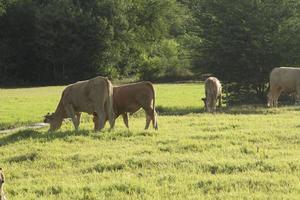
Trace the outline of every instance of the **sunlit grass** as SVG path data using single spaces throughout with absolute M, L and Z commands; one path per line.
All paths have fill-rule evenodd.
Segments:
M 256 107 L 250 106 L 235 107 L 228 109 L 223 108 L 218 114 L 203 114 L 201 98 L 203 94 L 203 86 L 199 84 L 160 84 L 155 86 L 157 93 L 157 105 L 161 110 L 161 114 L 158 119 L 159 131 L 149 130 L 144 132 L 145 119 L 142 113 L 130 117 L 129 121 L 130 129 L 125 128 L 121 118 L 117 120 L 115 130 L 109 132 L 107 126 L 103 132 L 92 132 L 93 125 L 91 118 L 86 115 L 82 120 L 79 132 L 74 132 L 72 123 L 66 121 L 58 132 L 48 133 L 45 128 L 40 130 L 27 130 L 0 135 L 0 166 L 5 170 L 7 178 L 5 189 L 9 198 L 14 200 L 33 199 L 80 199 L 84 200 L 91 199 L 300 199 L 300 119 L 300 109 L 296 106 L 267 109 L 263 106 Z M 40 106 L 34 110 L 32 115 L 25 115 L 24 121 L 20 116 L 20 122 L 33 121 L 38 121 L 39 117 L 34 118 L 34 113 L 39 114 L 54 110 L 63 87 L 32 88 L 28 94 L 24 88 L 23 95 L 30 99 L 42 96 Z M 19 111 L 12 109 L 15 114 L 9 123 L 13 124 Z M 19 105 L 16 100 L 15 106 L 26 112 L 24 107 Z M 11 94 L 16 91 L 4 91 Z M 7 97 L 8 101 L 14 97 Z
M 34 122 L 41 122 L 45 114 L 49 112 L 54 112 L 65 86 L 58 86 L 56 87 L 23 88 L 21 89 L 0 89 L 0 130 L 6 128 L 19 126 L 23 124 L 30 124 Z M 203 95 L 203 84 L 155 84 L 156 94 L 156 103 L 159 112 L 161 110 L 166 113 L 174 110 L 179 114 L 189 112 L 199 112 L 203 110 L 203 102 L 200 100 Z

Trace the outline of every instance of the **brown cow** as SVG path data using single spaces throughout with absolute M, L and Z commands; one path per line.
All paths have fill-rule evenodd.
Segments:
M 205 95 L 206 97 L 201 99 L 204 101 L 205 107 L 208 112 L 215 112 L 216 110 L 216 104 L 218 99 L 219 103 L 219 107 L 221 107 L 222 101 L 221 103 L 222 93 L 222 87 L 220 82 L 217 78 L 213 77 L 210 77 L 206 79 L 204 84 L 205 86 Z
M 4 187 L 3 189 L 4 186 L 5 178 L 4 174 L 2 170 L 2 168 L 0 168 L 0 200 L 6 200 L 6 198 L 4 194 Z
M 113 99 L 113 88 L 111 83 L 108 79 L 104 77 L 99 76 L 92 79 L 84 81 L 77 82 L 66 87 L 63 92 L 59 103 L 57 107 L 55 112 L 51 114 L 46 114 L 44 122 L 46 123 L 50 123 L 50 131 L 54 131 L 61 127 L 62 122 L 64 118 L 71 118 L 75 128 L 77 131 L 80 122 L 80 118 L 81 112 L 85 112 L 89 114 L 93 114 L 95 113 L 99 116 L 97 124 L 95 131 L 100 130 L 104 127 L 105 123 L 105 116 L 107 116 L 110 124 L 110 128 L 114 127 Z
M 277 67 L 272 70 L 270 74 L 269 80 L 269 84 L 270 88 L 268 95 L 268 101 L 267 106 L 269 107 L 273 107 L 273 106 L 277 107 L 278 103 L 278 99 L 280 95 L 282 92 L 286 92 L 290 94 L 295 93 L 296 95 L 296 101 L 298 100 L 299 102 L 300 98 L 300 68 L 284 67 Z
M 127 84 L 113 87 L 113 95 L 114 111 L 116 118 L 121 115 L 125 124 L 127 128 L 129 128 L 128 121 L 128 113 L 133 114 L 141 108 L 145 109 L 146 117 L 146 124 L 145 129 L 148 129 L 151 121 L 152 121 L 153 126 L 156 130 L 158 129 L 157 118 L 157 114 L 155 110 L 155 91 L 153 86 L 151 82 L 145 81 L 131 84 Z M 97 125 L 97 115 L 94 115 L 94 121 L 96 127 Z

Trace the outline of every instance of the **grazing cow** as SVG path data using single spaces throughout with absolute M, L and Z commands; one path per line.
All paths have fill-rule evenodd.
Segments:
M 216 111 L 216 107 L 217 99 L 219 102 L 219 107 L 221 107 L 221 105 L 222 87 L 220 82 L 217 78 L 213 77 L 210 77 L 205 80 L 205 93 L 206 97 L 201 99 L 204 101 L 206 111 L 210 112 L 214 112 Z
M 84 81 L 77 82 L 66 87 L 63 92 L 59 103 L 57 107 L 55 112 L 51 114 L 46 114 L 44 122 L 46 123 L 50 123 L 50 131 L 54 131 L 61 127 L 62 122 L 64 118 L 71 118 L 76 131 L 77 130 L 80 122 L 80 118 L 81 112 L 85 112 L 89 114 L 96 114 L 99 116 L 97 124 L 95 131 L 101 130 L 105 124 L 105 117 L 109 118 L 110 128 L 114 127 L 113 99 L 113 88 L 111 83 L 108 79 L 104 77 L 99 76 L 92 79 Z
M 157 118 L 157 114 L 155 110 L 155 91 L 153 86 L 151 82 L 145 81 L 131 84 L 127 84 L 113 87 L 113 95 L 114 111 L 116 118 L 121 115 L 125 124 L 127 128 L 129 128 L 128 121 L 128 113 L 133 114 L 141 108 L 145 109 L 146 117 L 146 124 L 145 129 L 148 129 L 151 121 L 152 121 L 153 126 L 156 130 L 158 129 Z M 97 125 L 97 115 L 94 115 L 94 121 L 96 127 Z
M 4 188 L 3 190 L 5 179 L 4 172 L 3 174 L 2 168 L 0 168 L 0 200 L 6 200 L 6 198 L 4 194 Z
M 267 106 L 269 107 L 273 107 L 273 106 L 277 107 L 278 103 L 278 99 L 281 93 L 283 92 L 292 93 L 296 93 L 296 101 L 300 99 L 300 68 L 284 67 L 277 67 L 272 70 L 270 74 L 269 81 L 269 87 L 270 89 L 268 95 L 268 101 Z

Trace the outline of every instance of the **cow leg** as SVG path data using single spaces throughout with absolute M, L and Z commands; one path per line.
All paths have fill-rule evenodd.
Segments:
M 149 127 L 151 121 L 151 117 L 146 111 L 146 122 L 145 129 L 146 131 Z
M 99 128 L 99 121 L 98 117 L 96 113 L 93 113 L 93 119 L 94 127 L 94 131 L 97 131 Z
M 267 104 L 267 107 L 273 107 L 273 96 L 271 92 L 270 90 L 267 96 L 267 102 L 268 100 Z
M 201 100 L 203 101 L 204 107 L 204 111 L 206 111 L 206 98 L 202 98 Z
M 110 129 L 113 129 L 115 124 L 115 115 L 113 110 L 112 105 L 110 105 L 108 101 L 107 101 L 105 105 L 105 109 L 107 116 L 106 114 L 106 118 L 104 123 L 106 123 L 107 119 L 108 120 L 110 125 Z
M 206 104 L 206 109 L 205 110 L 210 113 L 211 111 L 210 105 L 207 99 Z
M 209 112 L 211 112 L 211 108 L 209 104 L 207 104 L 206 107 L 207 112 L 211 113 Z
M 213 104 L 214 106 L 213 101 L 213 96 L 211 94 L 207 94 L 206 101 L 206 105 L 207 109 L 206 109 L 209 113 L 213 112 Z
M 278 99 L 282 91 L 282 88 L 278 86 L 274 85 L 271 85 L 270 88 L 270 90 L 268 94 L 268 106 L 271 107 L 277 107 L 278 105 Z
M 276 92 L 275 93 L 274 95 L 273 93 L 273 99 L 274 97 L 273 102 L 273 106 L 278 107 L 278 100 L 281 94 L 281 92 L 284 90 L 281 88 L 277 88 Z
M 72 120 L 75 130 L 78 131 L 79 123 L 79 122 L 76 116 L 77 112 L 76 114 L 73 107 L 71 104 L 69 104 L 65 106 L 67 115 L 68 115 L 68 118 L 69 116 Z
M 104 126 L 105 124 L 106 112 L 105 114 L 104 109 L 98 109 L 98 111 L 96 112 L 98 120 L 98 125 L 99 125 L 96 130 L 96 131 L 100 131 Z
M 205 110 L 206 112 L 210 112 L 209 105 L 209 101 L 208 103 L 209 98 L 207 90 L 205 88 L 205 103 L 204 101 L 205 105 Z
M 210 104 L 209 108 L 210 106 L 210 111 L 211 113 L 215 113 L 216 112 L 216 108 L 217 100 L 216 96 L 215 96 L 211 94 L 210 99 Z
M 145 110 L 146 116 L 146 122 L 145 129 L 146 131 L 149 127 L 151 121 L 152 121 L 153 127 L 154 128 L 157 130 L 158 129 L 157 120 L 156 118 L 157 114 L 155 110 L 155 109 L 150 108 L 150 109 Z
M 127 128 L 129 128 L 128 121 L 128 113 L 126 112 L 122 114 L 123 121 Z
M 110 129 L 113 129 L 115 125 L 115 117 L 113 113 L 109 112 L 108 116 L 106 117 L 108 118 L 110 126 Z M 105 120 L 106 122 L 107 120 L 107 119 Z
M 217 101 L 216 103 L 217 99 L 214 99 L 213 102 L 213 113 L 217 112 L 216 111 L 216 107 Z
M 79 127 L 81 117 L 81 113 L 79 112 L 76 113 L 76 119 Z
M 158 130 L 157 116 L 157 114 L 154 108 L 153 110 L 153 117 L 152 121 L 153 127 L 155 130 Z

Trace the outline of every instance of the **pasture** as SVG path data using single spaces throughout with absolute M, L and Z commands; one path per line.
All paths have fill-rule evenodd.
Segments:
M 47 128 L 36 130 L 25 130 L 17 132 L 0 134 L 0 165 L 6 173 L 5 191 L 9 199 L 19 200 L 28 199 L 65 199 L 93 200 L 100 199 L 300 199 L 300 108 L 295 106 L 268 109 L 264 107 L 244 106 L 225 108 L 215 115 L 203 113 L 203 85 L 196 83 L 189 84 L 156 84 L 156 105 L 159 112 L 158 121 L 159 131 L 151 129 L 144 132 L 145 118 L 143 112 L 139 112 L 129 118 L 129 131 L 123 123 L 121 117 L 117 120 L 115 130 L 109 132 L 107 128 L 102 132 L 93 132 L 92 118 L 84 114 L 82 119 L 79 132 L 75 132 L 71 122 L 66 122 L 59 131 L 52 133 L 47 132 Z M 0 130 L 41 121 L 44 114 L 54 111 L 64 86 L 16 89 L 0 89 Z

